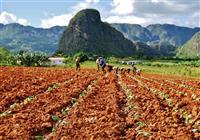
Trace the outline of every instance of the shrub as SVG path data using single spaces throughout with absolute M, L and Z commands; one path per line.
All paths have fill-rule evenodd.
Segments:
M 88 60 L 88 55 L 86 53 L 80 52 L 74 55 L 74 59 L 76 59 L 78 56 L 80 58 L 80 62 L 83 62 Z
M 30 66 L 42 66 L 46 65 L 49 61 L 47 55 L 43 53 L 37 52 L 32 53 L 27 51 L 20 51 L 18 55 L 17 56 L 17 61 L 18 59 L 21 63 L 21 65 Z

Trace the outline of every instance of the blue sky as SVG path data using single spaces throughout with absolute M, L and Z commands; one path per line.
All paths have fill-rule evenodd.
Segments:
M 111 23 L 122 23 L 141 24 L 142 26 L 146 26 L 150 24 L 161 23 L 175 24 L 180 26 L 195 27 L 200 27 L 200 0 L 0 0 L 1 4 L 0 11 L 0 23 L 7 24 L 16 22 L 25 25 L 30 25 L 36 27 L 40 27 L 47 28 L 58 25 L 63 26 L 67 26 L 70 20 L 79 10 L 87 8 L 94 8 L 100 11 L 101 16 L 103 21 Z

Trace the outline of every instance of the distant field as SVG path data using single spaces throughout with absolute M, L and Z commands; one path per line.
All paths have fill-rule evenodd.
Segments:
M 172 66 L 168 67 L 164 66 L 160 67 L 154 66 L 139 66 L 141 65 L 137 66 L 142 69 L 144 72 L 151 73 L 167 74 L 178 75 L 178 76 L 191 77 L 195 77 L 200 78 L 200 67 L 196 67 L 184 66 Z
M 19 67 L 0 67 L 0 98 L 0 139 L 5 140 L 13 139 L 14 140 L 32 139 L 39 140 L 58 140 L 85 139 L 89 140 L 102 139 L 133 139 L 137 140 L 146 139 L 200 139 L 199 132 L 200 128 L 199 124 L 200 108 L 200 81 L 193 78 L 186 78 L 169 75 L 163 75 L 144 73 L 140 76 L 136 76 L 132 74 L 118 74 L 97 72 L 93 69 L 82 68 L 81 72 L 77 72 L 73 69 L 67 68 Z M 85 62 L 86 66 L 93 65 L 93 63 Z
M 143 72 L 150 73 L 166 74 L 170 74 L 180 76 L 189 77 L 193 77 L 200 78 L 200 66 L 197 67 L 184 65 L 184 63 L 180 64 L 175 63 L 171 62 L 147 62 L 152 65 L 149 65 L 151 66 L 144 64 L 140 64 L 136 65 L 136 67 L 142 69 Z M 84 68 L 96 68 L 96 63 L 93 61 L 87 61 L 81 64 L 83 65 L 80 65 Z M 113 63 L 110 63 L 110 64 L 115 66 L 116 65 L 120 67 L 129 67 L 131 66 Z M 74 65 L 72 64 L 71 66 L 73 67 Z

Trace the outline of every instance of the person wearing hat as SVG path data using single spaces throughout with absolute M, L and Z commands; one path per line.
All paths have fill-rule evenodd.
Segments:
M 80 71 L 80 57 L 77 57 L 76 60 L 76 71 Z
M 106 62 L 104 58 L 102 57 L 98 57 L 96 61 L 97 67 L 97 72 L 98 72 L 100 67 L 101 67 L 103 72 L 105 72 Z

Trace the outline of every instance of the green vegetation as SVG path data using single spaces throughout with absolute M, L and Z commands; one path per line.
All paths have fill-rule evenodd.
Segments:
M 189 76 L 196 77 L 200 77 L 200 69 L 199 67 L 183 66 L 169 66 L 171 67 L 167 66 L 168 67 L 164 66 L 159 67 L 155 66 L 140 66 L 139 64 L 138 68 L 142 69 L 143 72 L 155 73 L 164 74 L 171 74 L 175 75 L 184 76 L 191 77 Z
M 13 65 L 14 63 L 15 58 L 14 58 L 13 54 L 12 54 L 6 49 L 2 47 L 0 47 L 0 66 L 3 65 Z
M 116 23 L 118 24 L 110 24 L 119 31 L 123 33 L 127 38 L 133 41 L 137 41 L 148 42 L 152 42 L 156 41 L 161 42 L 169 42 L 167 43 L 175 46 L 179 46 L 182 45 L 192 37 L 196 32 L 200 31 L 200 29 L 198 28 L 194 28 L 182 27 L 171 24 L 152 24 L 146 27 L 142 27 L 141 25 L 135 24 L 122 24 Z
M 49 59 L 48 61 L 48 56 L 46 54 L 39 52 L 22 51 L 21 51 L 17 54 L 12 53 L 7 50 L 6 49 L 2 47 L 2 49 L 0 46 L 0 66 L 15 65 L 33 66 L 44 66 L 48 65 Z
M 1 25 L 0 28 L 0 44 L 10 51 L 17 53 L 21 50 L 27 49 L 28 48 L 29 50 L 38 52 L 39 51 L 44 52 L 48 54 L 52 54 L 54 53 L 56 49 L 60 38 L 62 34 L 65 29 L 65 27 L 61 27 L 57 26 L 47 29 L 40 28 L 36 28 L 29 26 L 25 26 L 15 23 L 11 23 L 13 24 Z
M 156 60 L 152 61 L 144 61 L 137 65 L 138 68 L 142 69 L 143 72 L 155 73 L 166 74 L 170 74 L 182 76 L 193 77 L 200 77 L 200 60 L 189 60 L 191 61 L 183 60 Z
M 39 135 L 37 136 L 35 136 L 35 140 L 44 140 L 44 137 Z
M 20 51 L 18 55 L 17 54 L 17 59 L 20 63 L 21 65 L 28 66 L 43 66 L 48 65 L 49 59 L 48 61 L 48 56 L 46 54 L 38 52 L 34 52 L 34 53 L 27 51 Z
M 51 116 L 52 120 L 56 122 L 60 120 L 59 116 L 55 115 L 53 115 Z
M 197 33 L 188 41 L 181 47 L 178 49 L 178 51 L 177 56 L 181 58 L 200 58 L 200 32 Z

